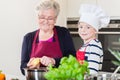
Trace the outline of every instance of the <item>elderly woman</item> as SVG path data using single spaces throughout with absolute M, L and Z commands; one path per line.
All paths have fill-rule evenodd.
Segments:
M 55 26 L 55 25 L 60 9 L 59 5 L 56 1 L 52 0 L 42 0 L 37 8 L 38 12 L 38 17 L 39 29 L 35 31 L 29 33 L 24 36 L 24 38 L 22 48 L 21 61 L 21 65 L 20 67 L 23 74 L 24 74 L 24 72 L 23 68 L 25 68 L 27 67 L 32 69 L 41 67 L 49 66 L 47 65 L 51 64 L 56 67 L 60 66 L 59 65 L 60 59 L 65 56 L 68 56 L 70 54 L 75 56 L 76 51 L 75 50 L 72 39 L 68 30 L 69 29 L 63 28 L 65 27 Z

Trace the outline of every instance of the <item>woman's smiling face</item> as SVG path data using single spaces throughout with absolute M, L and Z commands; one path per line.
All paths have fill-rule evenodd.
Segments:
M 56 23 L 56 18 L 54 9 L 49 9 L 45 10 L 42 10 L 40 11 L 38 16 L 39 24 L 40 29 L 45 31 L 50 30 L 52 30 L 54 27 L 55 21 Z
M 83 40 L 85 42 L 89 42 L 91 40 L 96 38 L 96 30 L 90 25 L 83 22 L 80 22 L 78 25 L 78 31 L 80 36 Z

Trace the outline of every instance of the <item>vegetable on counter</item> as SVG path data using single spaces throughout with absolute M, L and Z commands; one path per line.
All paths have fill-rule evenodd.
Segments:
M 4 73 L 2 73 L 1 69 L 0 71 L 0 80 L 5 80 L 5 78 L 6 78 Z
M 77 59 L 75 59 L 77 58 L 71 55 L 68 56 L 70 57 L 63 57 L 60 62 L 60 64 L 58 68 L 53 68 L 53 67 L 51 64 L 48 68 L 48 72 L 45 74 L 45 78 L 48 80 L 84 80 L 84 76 L 87 72 L 89 75 L 88 62 L 84 61 L 85 62 L 81 65 Z

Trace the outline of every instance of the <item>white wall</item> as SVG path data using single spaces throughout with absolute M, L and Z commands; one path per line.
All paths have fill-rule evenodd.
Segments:
M 21 50 L 22 43 L 23 37 L 27 32 L 32 31 L 38 28 L 37 26 L 37 22 L 36 18 L 35 9 L 36 4 L 40 1 L 38 0 L 0 0 L 0 70 L 1 70 L 6 74 L 16 75 L 18 76 L 22 75 L 19 68 L 20 64 Z M 60 12 L 61 17 L 59 17 L 57 24 L 66 26 L 65 18 L 67 17 L 63 16 L 66 14 L 61 14 Z M 63 18 L 62 19 L 62 20 L 59 19 Z M 63 5 L 65 5 L 64 3 Z M 61 11 L 63 11 L 64 9 Z
M 61 26 L 68 27 L 66 25 L 67 13 L 67 0 L 56 0 L 59 4 L 60 2 L 60 13 L 58 17 L 56 25 L 57 24 Z
M 106 11 L 109 16 L 114 17 L 115 16 L 119 18 L 120 14 L 120 7 L 119 9 L 120 5 L 120 0 L 96 0 L 98 1 L 98 5 L 99 5 Z
M 96 4 L 96 0 L 68 0 L 67 4 L 68 3 L 67 13 L 67 17 L 79 17 L 79 12 L 78 14 L 80 6 L 80 5 L 85 3 L 86 5 L 86 3 L 89 4 L 87 3 Z

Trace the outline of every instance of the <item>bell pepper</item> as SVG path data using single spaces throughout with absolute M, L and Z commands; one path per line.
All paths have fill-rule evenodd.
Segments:
M 85 52 L 84 51 L 80 51 L 78 50 L 76 54 L 77 59 L 81 65 L 82 63 L 83 65 L 85 58 Z
M 5 78 L 6 78 L 4 73 L 2 73 L 1 69 L 0 71 L 0 80 L 5 80 Z

